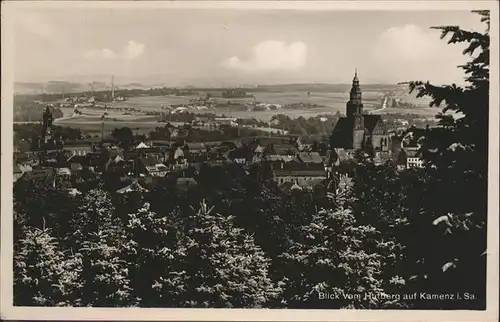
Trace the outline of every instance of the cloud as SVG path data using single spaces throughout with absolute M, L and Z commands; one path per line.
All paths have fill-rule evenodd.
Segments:
M 407 60 L 411 61 L 420 60 L 425 60 L 436 54 L 435 50 L 445 49 L 446 43 L 440 40 L 438 35 L 430 30 L 424 30 L 418 26 L 409 24 L 405 26 L 393 27 L 383 32 L 379 37 L 377 42 L 372 50 L 372 53 L 376 59 L 381 60 L 396 58 L 400 60 Z
M 34 12 L 21 12 L 17 17 L 17 21 L 24 29 L 41 37 L 50 37 L 55 33 L 56 29 L 53 24 L 42 15 L 38 13 Z
M 248 60 L 243 60 L 236 56 L 234 56 L 228 59 L 223 63 L 225 67 L 231 69 L 251 71 L 262 70 L 292 70 L 299 69 L 305 65 L 307 57 L 307 46 L 302 42 L 295 42 L 287 45 L 286 43 L 281 41 L 267 40 L 256 45 L 252 50 L 252 54 Z
M 112 50 L 107 48 L 101 49 L 93 49 L 88 51 L 84 53 L 84 58 L 94 60 L 117 59 L 125 59 L 129 60 L 134 59 L 142 55 L 145 49 L 145 45 L 134 41 L 130 39 L 127 44 L 122 50 L 121 53 L 117 54 Z
M 123 51 L 123 55 L 125 58 L 132 59 L 137 57 L 143 54 L 146 45 L 138 43 L 132 40 L 127 43 L 127 45 Z
M 456 66 L 464 63 L 464 57 L 461 52 L 460 46 L 447 44 L 447 40 L 440 40 L 440 30 L 424 29 L 416 25 L 408 24 L 407 25 L 394 27 L 387 29 L 377 38 L 375 43 L 370 49 L 370 54 L 381 76 L 385 74 L 400 75 L 409 79 L 426 79 L 444 82 L 450 80 L 454 81 L 463 78 L 460 71 Z

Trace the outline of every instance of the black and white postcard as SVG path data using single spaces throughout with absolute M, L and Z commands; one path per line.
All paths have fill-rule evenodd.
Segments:
M 498 317 L 498 137 L 499 133 L 498 66 L 498 2 L 492 1 L 72 1 L 2 1 L 2 107 L 1 318 L 7 320 L 99 320 L 326 321 L 496 321 Z

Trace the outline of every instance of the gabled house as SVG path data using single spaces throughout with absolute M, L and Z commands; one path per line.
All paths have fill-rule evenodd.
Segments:
M 140 157 L 137 163 L 137 173 L 144 175 L 144 176 L 163 177 L 167 174 L 168 170 L 167 166 L 160 162 L 157 158 L 151 157 Z
M 143 142 L 140 142 L 136 147 L 136 149 L 145 149 L 150 148 L 150 146 Z
M 262 145 L 258 144 L 260 145 L 255 146 L 253 153 L 253 161 L 255 162 L 259 162 L 263 157 L 266 150 L 266 147 Z
M 296 146 L 299 151 L 311 151 L 311 150 L 315 143 L 317 144 L 320 143 L 316 139 L 309 136 L 299 136 L 295 142 Z
M 109 158 L 104 167 L 104 171 L 108 173 L 109 173 L 122 174 L 120 175 L 126 174 L 132 172 L 132 168 L 131 162 L 127 162 L 121 155 L 117 155 Z
M 308 168 L 310 169 L 315 168 L 324 168 L 324 163 L 322 158 L 319 154 L 318 152 L 299 152 L 297 155 L 298 159 Z

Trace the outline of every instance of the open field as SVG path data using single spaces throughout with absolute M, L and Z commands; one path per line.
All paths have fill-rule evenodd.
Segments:
M 163 127 L 168 123 L 164 122 L 152 121 L 141 120 L 143 121 L 121 120 L 116 121 L 107 119 L 103 122 L 101 119 L 91 118 L 67 118 L 65 119 L 57 119 L 54 123 L 59 126 L 63 126 L 82 129 L 81 130 L 95 134 L 99 134 L 103 132 L 107 134 L 111 133 L 115 128 L 128 127 L 136 133 L 147 133 L 154 130 L 157 127 Z M 241 126 L 246 128 L 250 128 L 253 130 L 268 133 L 268 132 L 286 134 L 289 132 L 284 130 L 264 127 L 257 127 Z M 179 122 L 171 122 L 169 123 L 175 126 L 180 126 L 185 123 Z M 202 126 L 197 128 L 203 128 Z M 209 129 L 206 126 L 205 129 Z
M 302 92 L 292 91 L 287 92 L 253 92 L 258 102 L 273 103 L 279 104 L 302 103 L 316 104 L 320 107 L 303 109 L 285 109 L 266 111 L 248 111 L 225 108 L 217 108 L 215 112 L 219 115 L 223 114 L 238 118 L 249 118 L 254 117 L 261 120 L 266 121 L 270 120 L 273 115 L 280 114 L 286 114 L 293 118 L 300 117 L 312 117 L 320 114 L 337 113 L 335 112 L 345 113 L 345 105 L 349 97 L 348 93 L 327 93 L 323 92 L 307 94 Z M 114 102 L 106 104 L 109 107 L 108 112 L 108 118 L 127 119 L 137 119 L 143 116 L 137 115 L 123 115 L 123 112 L 113 111 L 113 108 L 131 108 L 154 111 L 162 111 L 162 106 L 167 105 L 188 104 L 191 99 L 196 99 L 205 94 L 201 92 L 199 96 L 187 96 L 183 97 L 175 96 L 145 96 L 131 97 L 128 101 L 122 102 Z M 418 102 L 421 107 L 412 109 L 398 108 L 394 108 L 386 109 L 376 113 L 391 113 L 416 114 L 433 116 L 437 110 L 428 108 L 428 100 L 419 99 L 413 102 Z M 363 93 L 363 100 L 366 111 L 375 110 L 380 108 L 384 97 L 384 92 L 378 91 Z M 254 100 L 251 98 L 215 98 L 221 102 L 229 101 L 243 104 Z M 80 109 L 84 114 L 91 115 L 103 114 L 104 110 L 94 109 Z M 73 114 L 73 109 L 63 109 L 65 115 L 69 116 Z M 213 110 L 197 110 L 196 113 L 202 113 L 213 112 Z
M 315 104 L 336 109 L 341 109 L 345 107 L 345 103 L 349 98 L 348 93 L 312 93 L 308 96 L 307 93 L 297 92 L 256 92 L 252 93 L 255 97 L 256 101 L 266 103 L 279 104 L 304 103 Z M 110 107 L 135 108 L 140 108 L 156 110 L 161 110 L 161 106 L 165 105 L 188 104 L 191 99 L 203 97 L 205 93 L 201 93 L 197 96 L 143 96 L 133 97 L 124 102 L 115 102 L 107 104 Z M 363 98 L 367 107 L 376 107 L 381 104 L 383 97 L 383 93 L 375 92 L 364 93 Z M 229 101 L 235 103 L 243 103 L 252 102 L 253 98 L 229 98 L 213 97 L 221 102 Z
M 101 117 L 106 110 L 108 115 L 104 121 L 104 132 L 110 131 L 115 128 L 124 126 L 141 131 L 150 131 L 159 126 L 164 126 L 165 122 L 158 122 L 156 116 L 134 113 L 130 115 L 124 115 L 124 111 L 119 111 L 115 108 L 131 108 L 142 111 L 164 111 L 161 106 L 170 105 L 190 104 L 190 100 L 205 97 L 208 92 L 217 100 L 222 103 L 228 101 L 242 104 L 252 102 L 254 98 L 222 98 L 219 90 L 205 90 L 194 96 L 142 96 L 130 97 L 128 101 L 106 103 L 107 109 L 103 108 L 78 108 L 82 115 L 74 115 L 74 108 L 61 108 L 65 117 L 54 121 L 57 125 L 73 127 L 93 132 L 101 132 L 103 121 Z M 302 117 L 307 118 L 325 114 L 345 113 L 346 105 L 350 94 L 346 91 L 327 91 L 311 89 L 310 94 L 302 89 L 285 89 L 272 91 L 268 90 L 253 90 L 247 93 L 255 96 L 257 102 L 280 104 L 304 103 L 319 106 L 314 108 L 268 110 L 262 111 L 249 111 L 234 108 L 220 107 L 215 109 L 216 115 L 224 115 L 236 118 L 254 118 L 268 122 L 274 115 L 284 114 L 292 118 Z M 366 112 L 374 111 L 375 114 L 415 114 L 432 118 L 440 109 L 429 108 L 427 99 L 417 99 L 414 94 L 406 96 L 405 100 L 410 101 L 420 107 L 411 109 L 403 108 L 381 108 L 384 97 L 392 89 L 378 88 L 367 88 L 363 93 L 363 101 Z M 191 110 L 199 114 L 215 112 L 211 110 Z

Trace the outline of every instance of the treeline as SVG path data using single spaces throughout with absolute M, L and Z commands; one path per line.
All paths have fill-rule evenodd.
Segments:
M 13 110 L 14 114 L 14 122 L 39 122 L 43 121 L 43 114 L 45 110 L 45 105 L 40 105 L 36 103 L 31 103 L 33 104 L 19 106 Z M 52 108 L 52 114 L 54 119 L 63 117 L 63 113 L 60 108 Z
M 182 89 L 161 87 L 163 88 L 137 89 L 116 89 L 114 93 L 115 97 L 120 97 L 150 96 L 163 96 L 167 95 L 184 96 L 198 95 L 197 91 L 190 89 Z M 43 102 L 52 102 L 61 100 L 63 94 L 57 93 L 46 93 L 42 94 L 35 94 L 31 95 L 21 94 L 14 96 L 14 102 L 27 103 L 38 101 Z M 111 90 L 106 90 L 104 91 L 69 93 L 65 96 L 86 97 L 90 97 L 94 96 L 98 101 L 110 101 L 112 94 Z
M 83 194 L 74 196 L 68 193 L 63 182 L 41 181 L 21 181 L 15 185 L 15 279 L 14 292 L 16 305 L 181 307 L 360 308 L 456 308 L 479 309 L 484 307 L 484 257 L 477 257 L 485 246 L 477 220 L 486 214 L 476 213 L 479 205 L 470 200 L 484 201 L 482 196 L 471 195 L 466 187 L 481 184 L 468 177 L 455 181 L 443 180 L 443 173 L 431 171 L 397 172 L 392 164 L 381 168 L 367 162 L 347 168 L 351 178 L 342 175 L 310 192 L 297 190 L 286 196 L 269 179 L 270 171 L 265 165 L 212 167 L 204 165 L 195 177 L 198 185 L 188 190 L 180 189 L 174 178 L 169 177 L 140 191 L 121 194 L 105 190 L 112 178 L 103 178 L 103 187 L 96 181 L 81 182 L 76 186 Z M 449 302 L 395 298 L 413 292 L 474 294 L 475 300 Z M 338 294 L 340 300 L 321 300 L 319 292 Z M 361 294 L 360 298 L 346 299 L 341 294 Z M 458 217 L 443 215 L 452 210 Z M 458 215 L 473 211 L 474 216 Z
M 223 91 L 221 95 L 224 98 L 242 98 L 253 97 L 253 95 L 247 94 L 248 93 L 244 90 L 240 89 L 231 89 L 229 90 Z
M 271 118 L 271 123 L 275 129 L 276 128 L 288 131 L 292 134 L 303 135 L 311 135 L 326 134 L 330 133 L 341 116 L 339 112 L 334 115 L 327 114 L 311 117 L 307 119 L 301 116 L 297 118 L 291 118 L 287 115 L 281 114 L 276 115 Z
M 36 143 L 41 136 L 42 130 L 42 123 L 34 123 L 30 124 L 14 124 L 13 128 L 14 136 L 14 144 L 22 141 L 27 142 L 31 142 Z M 80 129 L 76 128 L 64 127 L 55 125 L 53 128 L 53 136 L 65 140 L 74 141 L 82 139 L 86 136 Z

